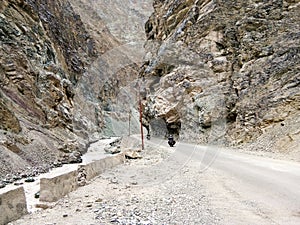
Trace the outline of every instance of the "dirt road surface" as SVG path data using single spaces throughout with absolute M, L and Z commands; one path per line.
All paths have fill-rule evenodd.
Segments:
M 120 224 L 300 224 L 300 163 L 272 159 L 236 152 L 226 149 L 222 149 L 215 146 L 207 147 L 183 143 L 177 143 L 174 148 L 168 147 L 165 140 L 153 139 L 146 142 L 146 149 L 140 153 L 144 158 L 136 160 L 129 160 L 124 164 L 106 172 L 87 185 L 70 194 L 56 203 L 54 207 L 28 215 L 17 221 L 10 223 L 10 225 L 23 224 L 65 225 Z

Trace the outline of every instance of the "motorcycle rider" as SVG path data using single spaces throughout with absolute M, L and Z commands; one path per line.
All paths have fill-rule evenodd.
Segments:
M 149 132 L 146 136 L 147 140 L 150 140 L 150 135 Z
M 168 145 L 169 143 L 170 147 L 173 147 L 175 144 L 176 143 L 174 139 L 172 134 L 170 134 L 168 138 Z

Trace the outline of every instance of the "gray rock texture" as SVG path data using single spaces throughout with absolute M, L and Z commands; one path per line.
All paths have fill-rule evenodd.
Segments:
M 146 104 L 145 117 L 150 121 L 157 118 L 161 118 L 166 121 L 168 132 L 178 134 L 182 140 L 192 141 L 202 143 L 234 145 L 250 145 L 252 150 L 262 149 L 266 151 L 295 152 L 299 152 L 299 113 L 300 101 L 299 74 L 300 70 L 299 45 L 300 41 L 299 26 L 299 15 L 300 6 L 299 1 L 284 1 L 280 0 L 266 1 L 224 1 L 197 0 L 179 1 L 154 1 L 155 11 L 145 26 L 148 40 L 147 45 L 148 51 L 142 74 L 147 79 Z
M 71 150 L 66 144 L 73 142 L 76 146 L 76 154 L 81 155 L 87 150 L 89 143 L 102 137 L 128 132 L 128 116 L 132 108 L 132 132 L 138 128 L 138 123 L 136 110 L 137 104 L 132 100 L 136 93 L 135 80 L 138 76 L 138 70 L 143 58 L 143 50 L 142 45 L 145 40 L 144 24 L 151 13 L 152 1 L 144 1 L 134 4 L 130 1 L 122 1 L 122 5 L 116 6 L 117 1 L 63 0 L 54 1 L 46 0 L 33 1 L 29 0 L 3 0 L 0 7 L 0 159 L 0 178 L 4 178 L 9 173 L 13 172 L 17 175 L 24 172 L 37 171 L 46 171 L 54 166 L 61 165 L 60 161 L 70 158 Z M 120 9 L 122 9 L 122 16 L 117 16 Z M 126 29 L 122 28 L 121 24 L 126 24 Z M 127 23 L 124 18 L 129 15 Z
M 243 146 L 252 150 L 273 151 L 292 154 L 295 159 L 299 159 L 300 134 L 299 109 L 299 1 L 285 1 L 281 0 L 263 1 L 187 0 L 143 1 L 61 0 L 56 1 L 44 0 L 2 0 L 0 8 L 0 179 L 13 171 L 18 178 L 23 174 L 30 177 L 60 165 L 75 151 L 77 156 L 84 154 L 90 143 L 104 136 L 120 136 L 139 132 L 138 93 L 142 92 L 143 122 L 145 127 L 150 127 L 150 134 L 162 136 L 172 133 L 183 140 L 202 143 Z

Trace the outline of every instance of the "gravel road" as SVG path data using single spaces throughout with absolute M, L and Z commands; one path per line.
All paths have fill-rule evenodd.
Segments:
M 127 160 L 125 164 L 105 172 L 87 185 L 78 189 L 59 201 L 55 206 L 26 216 L 10 225 L 25 224 L 57 225 L 62 224 L 66 225 L 119 224 L 300 224 L 300 211 L 298 190 L 293 190 L 299 186 L 299 164 L 247 155 L 240 153 L 236 154 L 229 151 L 219 150 L 213 148 L 209 151 L 205 148 L 186 144 L 178 143 L 176 148 L 167 148 L 166 143 L 154 138 L 151 142 L 147 141 L 145 150 L 140 153 L 144 158 L 136 160 Z M 256 176 L 259 178 L 254 182 Z M 290 187 L 285 187 L 284 183 Z M 292 196 L 288 196 L 289 191 Z

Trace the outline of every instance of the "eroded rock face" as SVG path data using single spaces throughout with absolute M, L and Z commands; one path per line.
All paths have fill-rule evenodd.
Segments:
M 14 114 L 7 106 L 3 100 L 4 99 L 0 99 L 0 112 L 1 110 L 0 121 L 1 119 L 0 129 L 10 131 L 15 133 L 19 133 L 21 130 L 20 124 L 17 118 Z
M 74 88 L 83 73 L 88 60 L 92 60 L 96 56 L 97 52 L 92 46 L 92 39 L 88 42 L 89 37 L 78 15 L 73 12 L 70 4 L 66 1 L 60 1 L 55 3 L 52 1 L 4 1 L 1 11 L 1 79 L 1 91 L 4 99 L 6 98 L 14 103 L 10 106 L 16 114 L 24 115 L 50 127 L 66 127 L 72 131 L 72 123 Z M 56 7 L 59 5 L 63 7 Z
M 85 152 L 89 141 L 99 137 L 104 129 L 109 126 L 105 122 L 111 115 L 104 114 L 105 108 L 109 109 L 118 105 L 117 98 L 121 88 L 137 77 L 139 64 L 142 60 L 141 54 L 131 54 L 129 50 L 131 46 L 126 44 L 127 39 L 112 35 L 109 24 L 103 20 L 101 13 L 116 2 L 105 3 L 101 1 L 75 0 L 60 0 L 56 1 L 44 0 L 35 1 L 31 0 L 3 0 L 0 6 L 0 129 L 0 154 L 6 161 L 0 164 L 0 177 L 12 171 L 19 173 L 29 170 L 33 167 L 46 171 L 59 161 L 65 149 L 63 144 L 73 141 L 80 144 L 79 149 L 75 150 L 81 154 Z M 141 46 L 145 36 L 142 30 L 131 37 L 144 36 L 138 38 L 139 45 L 134 46 Z M 139 10 L 145 10 L 142 6 L 133 14 L 145 21 L 145 13 L 139 14 Z M 131 10 L 134 5 L 130 4 L 123 10 Z M 118 115 L 114 118 L 117 124 L 122 117 Z
M 299 146 L 299 135 L 289 139 L 287 134 L 298 133 L 300 97 L 299 78 L 299 49 L 300 38 L 299 33 L 299 1 L 287 1 L 277 0 L 264 2 L 260 1 L 201 1 L 197 0 L 185 1 L 178 1 L 154 1 L 155 11 L 145 26 L 148 40 L 148 57 L 145 62 L 143 74 L 149 80 L 148 103 L 150 110 L 145 113 L 149 120 L 155 117 L 163 118 L 167 123 L 170 132 L 179 133 L 182 139 L 205 143 L 241 144 L 250 143 L 263 136 L 265 141 L 261 140 L 255 148 L 275 149 L 280 150 L 285 142 L 285 148 Z M 279 145 L 279 139 L 283 142 Z
M 144 46 L 146 38 L 144 30 L 144 25 L 153 11 L 152 6 L 152 0 L 130 1 L 131 0 L 118 1 L 86 0 L 72 0 L 71 3 L 75 10 L 80 16 L 85 25 L 100 48 L 99 50 L 100 54 L 87 70 L 80 84 L 76 90 L 76 93 L 82 92 L 87 99 L 94 104 L 98 104 L 97 112 L 100 118 L 104 118 L 105 123 L 100 120 L 93 121 L 96 123 L 100 122 L 101 132 L 108 136 L 124 135 L 129 133 L 128 117 L 131 117 L 131 133 L 135 133 L 139 130 L 137 106 L 138 107 L 137 99 L 138 87 L 137 83 L 139 70 L 143 62 L 143 58 L 145 53 Z M 80 104 L 87 105 L 80 99 L 76 99 Z M 77 105 L 79 110 L 82 110 L 81 106 Z M 90 117 L 87 121 L 91 121 Z
M 1 115 L 0 128 L 7 131 L 0 134 L 0 138 L 6 143 L 10 142 L 19 150 L 13 154 L 4 152 L 12 149 L 7 145 L 2 145 L 2 153 L 9 156 L 6 162 L 1 163 L 0 175 L 13 171 L 17 173 L 29 167 L 40 167 L 48 170 L 58 154 L 57 148 L 62 140 L 75 137 L 72 124 L 74 88 L 78 79 L 82 76 L 84 68 L 87 64 L 86 59 L 92 60 L 95 55 L 83 50 L 86 54 L 76 54 L 77 61 L 74 57 L 80 46 L 86 46 L 85 38 L 81 37 L 80 33 L 86 33 L 84 29 L 67 1 L 48 1 L 2 1 L 0 9 L 0 75 Z M 58 8 L 56 4 L 63 6 Z M 76 38 L 77 33 L 80 38 Z M 61 132 L 65 133 L 61 137 Z

